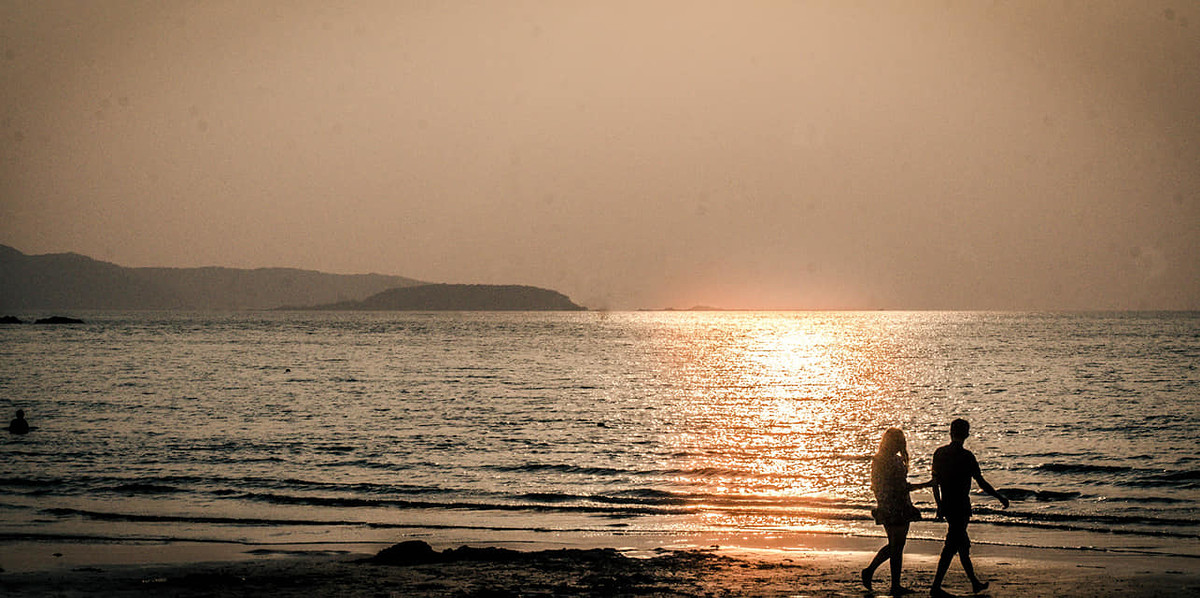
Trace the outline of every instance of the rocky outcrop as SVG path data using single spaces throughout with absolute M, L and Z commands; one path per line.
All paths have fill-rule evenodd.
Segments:
M 35 320 L 34 324 L 84 324 L 84 320 L 62 316 L 52 316 L 47 318 L 43 318 Z
M 582 311 L 586 309 L 574 303 L 565 295 L 551 290 L 528 286 L 508 285 L 429 284 L 387 290 L 360 301 L 350 301 L 310 307 L 316 310 L 371 311 Z

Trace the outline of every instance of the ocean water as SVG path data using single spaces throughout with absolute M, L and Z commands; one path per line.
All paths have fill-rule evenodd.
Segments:
M 899 426 L 908 434 L 913 482 L 928 479 L 931 453 L 948 440 L 948 421 L 963 416 L 973 423 L 970 441 L 989 481 L 1014 501 L 1007 511 L 986 495 L 975 495 L 975 542 L 1200 556 L 1200 313 L 1085 314 L 928 312 L 812 313 L 202 313 L 83 313 L 84 326 L 0 326 L 0 408 L 25 408 L 36 431 L 0 438 L 0 542 L 35 539 L 123 542 L 194 540 L 255 545 L 458 537 L 480 540 L 562 534 L 621 540 L 646 535 L 784 540 L 793 533 L 880 535 L 870 518 L 869 460 L 885 427 Z M 911 536 L 939 538 L 945 526 L 926 520 L 913 525 Z M 913 497 L 932 520 L 932 495 L 920 490 Z

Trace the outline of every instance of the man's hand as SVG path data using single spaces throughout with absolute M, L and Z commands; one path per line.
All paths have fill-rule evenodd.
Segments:
M 992 494 L 996 498 L 1001 502 L 1003 509 L 1008 509 L 1010 505 L 1010 502 L 1004 494 L 998 490 L 993 490 Z
M 1009 506 L 1009 501 L 1002 493 L 997 490 L 983 478 L 981 474 L 976 474 L 975 479 L 984 492 L 998 499 L 1006 510 Z

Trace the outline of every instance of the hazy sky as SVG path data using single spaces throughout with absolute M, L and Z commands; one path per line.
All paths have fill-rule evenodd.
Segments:
M 439 282 L 514 283 L 551 287 L 594 309 L 702 305 L 755 308 L 1200 308 L 1200 6 L 1191 1 L 965 2 L 628 2 L 180 1 L 0 2 L 0 242 L 30 254 L 71 251 L 129 266 L 286 266 L 342 273 L 379 272 Z

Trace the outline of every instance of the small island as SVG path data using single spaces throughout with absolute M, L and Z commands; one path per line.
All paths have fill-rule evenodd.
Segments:
M 51 316 L 46 318 L 42 318 L 35 320 L 34 324 L 85 324 L 83 320 L 71 317 L 61 316 Z
M 555 291 L 529 286 L 509 285 L 455 284 L 428 284 L 415 286 L 395 288 L 378 293 L 360 301 L 349 301 L 306 307 L 290 307 L 281 309 L 290 310 L 359 311 L 585 311 L 585 308 L 574 303 L 566 296 Z

